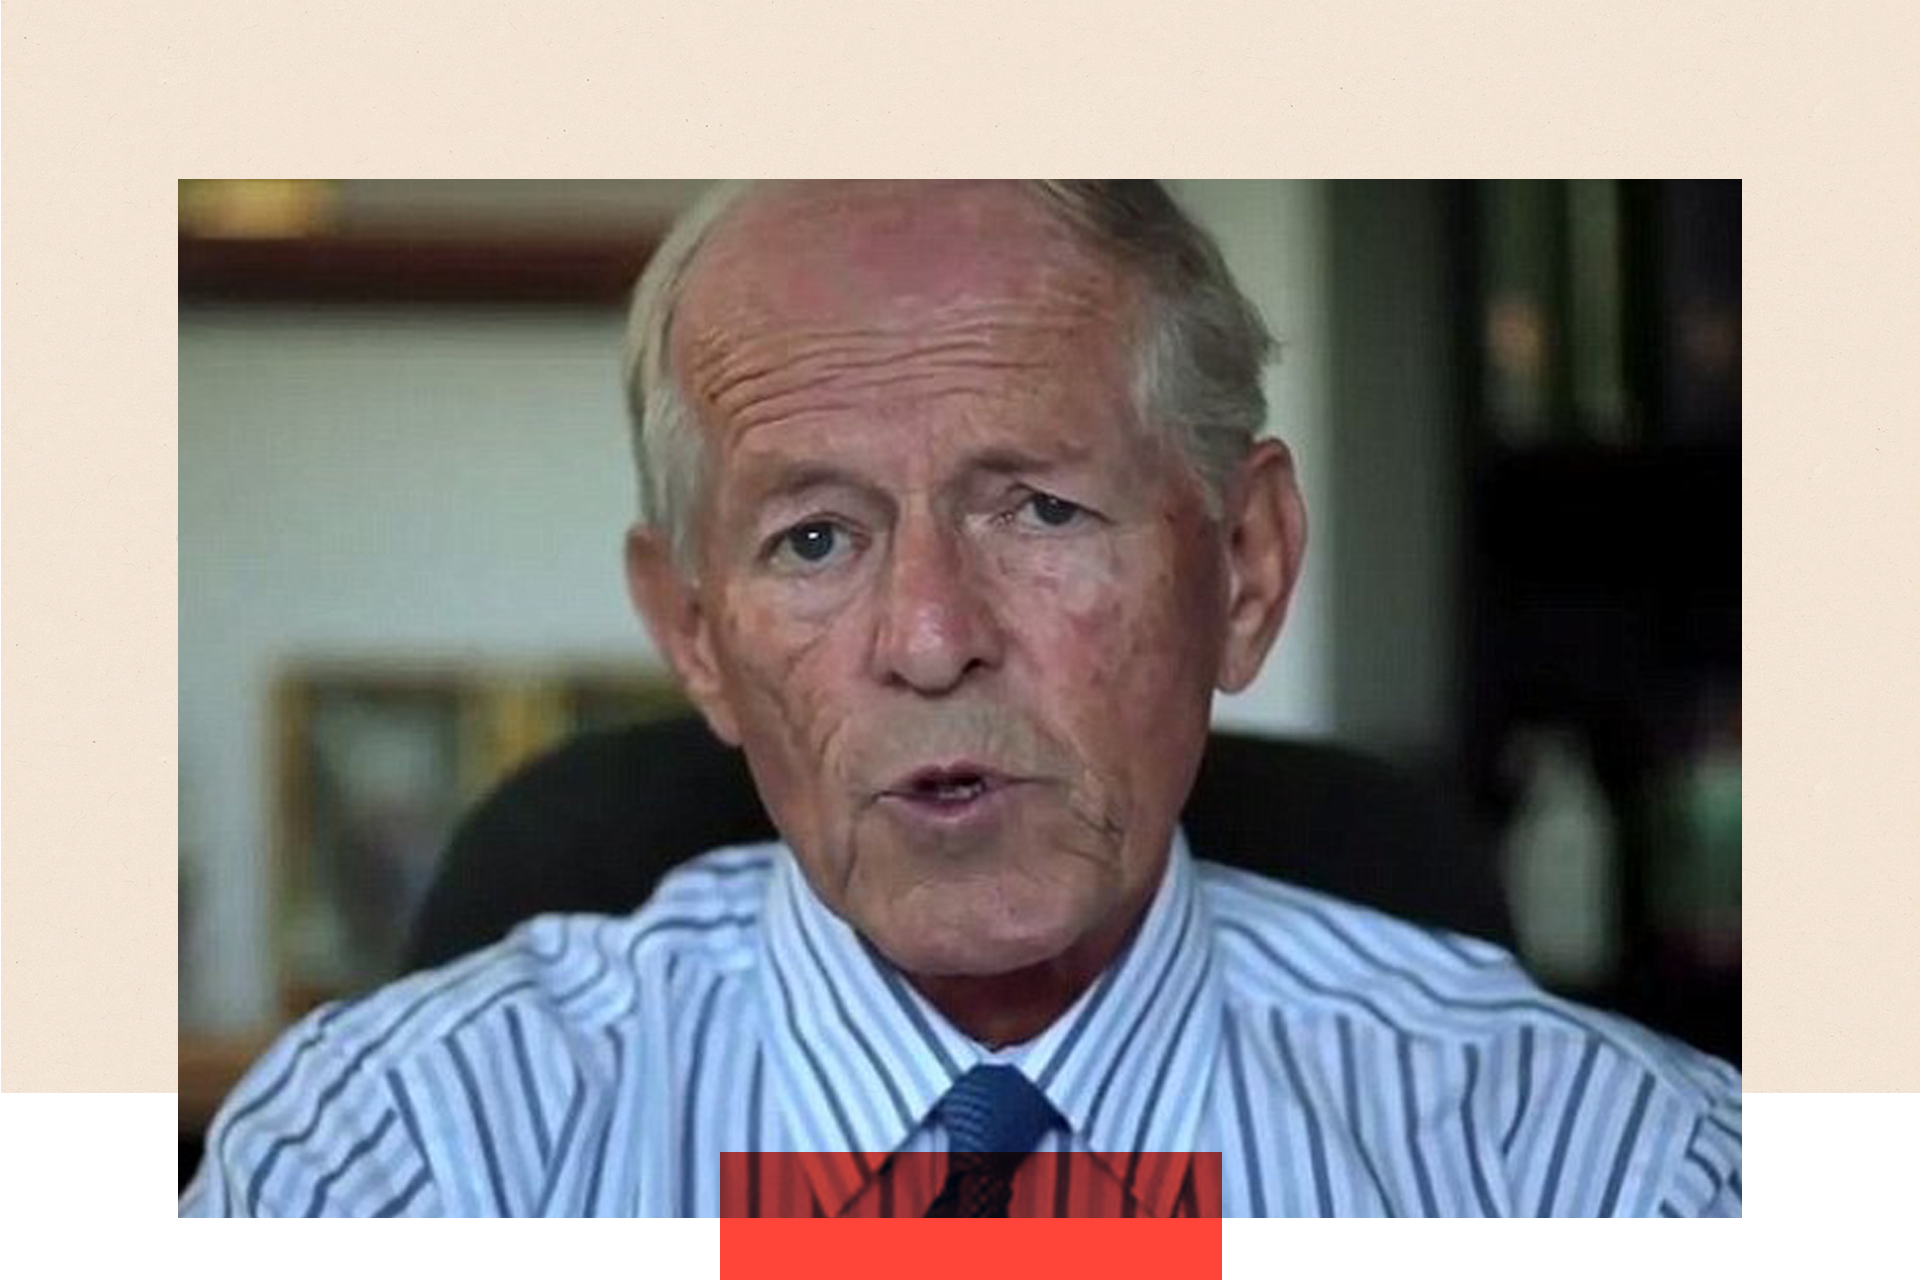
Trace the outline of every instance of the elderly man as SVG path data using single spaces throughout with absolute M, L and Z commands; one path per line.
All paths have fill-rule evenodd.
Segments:
M 1211 693 L 1246 686 L 1276 639 L 1301 562 L 1307 524 L 1285 445 L 1259 436 L 1267 334 L 1208 239 L 1152 183 L 728 186 L 674 230 L 636 295 L 629 366 L 645 517 L 626 545 L 630 591 L 714 732 L 742 748 L 783 844 L 716 851 L 682 868 L 631 918 L 541 917 L 491 949 L 311 1017 L 282 1040 L 228 1102 L 182 1212 L 218 1214 L 1345 1215 L 1729 1214 L 1740 1211 L 1740 1081 L 1728 1067 L 1626 1023 L 1546 997 L 1498 950 L 1195 859 L 1175 825 L 1207 737 Z

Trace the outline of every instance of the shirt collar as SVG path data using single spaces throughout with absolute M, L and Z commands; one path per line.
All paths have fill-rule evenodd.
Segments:
M 763 968 L 773 1075 L 800 1150 L 818 1154 L 802 1162 L 824 1211 L 836 1215 L 927 1120 L 933 1106 L 966 1069 L 982 1061 L 1010 1061 L 1043 1091 L 1083 1147 L 1127 1185 L 1150 1214 L 1170 1213 L 1186 1169 L 1184 1159 L 1142 1159 L 1146 1153 L 1190 1153 L 1219 1042 L 1223 1006 L 1208 920 L 1184 837 L 1176 831 L 1165 874 L 1140 928 L 1121 955 L 1058 1020 L 1032 1041 L 994 1054 L 954 1027 L 813 894 L 790 851 L 784 852 L 770 881 Z

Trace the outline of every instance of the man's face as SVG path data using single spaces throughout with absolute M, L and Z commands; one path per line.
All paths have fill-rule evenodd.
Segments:
M 1228 591 L 1222 536 L 1186 466 L 1137 416 L 1129 339 L 1140 305 L 1125 277 L 1077 247 L 1025 195 L 1005 187 L 946 184 L 916 188 L 871 185 L 788 189 L 751 199 L 715 230 L 693 268 L 677 315 L 672 355 L 710 449 L 695 582 L 688 590 L 682 671 L 716 730 L 743 746 L 761 794 L 820 898 L 902 969 L 917 975 L 996 975 L 1116 945 L 1157 884 L 1206 733 L 1210 695 L 1220 669 Z

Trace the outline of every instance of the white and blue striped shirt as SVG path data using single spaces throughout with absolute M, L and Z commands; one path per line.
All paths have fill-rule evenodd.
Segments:
M 675 871 L 631 917 L 551 916 L 530 921 L 494 947 L 312 1015 L 285 1035 L 236 1089 L 210 1132 L 205 1164 L 180 1205 L 190 1215 L 719 1215 L 722 1152 L 818 1152 L 801 1177 L 752 1185 L 752 1213 L 919 1214 L 934 1193 L 945 1137 L 930 1111 L 954 1080 L 978 1061 L 1011 1061 L 1042 1089 L 1065 1122 L 1039 1150 L 1088 1156 L 1030 1160 L 1016 1179 L 1013 1213 L 1258 1215 L 1739 1215 L 1741 1082 L 1731 1067 L 1630 1023 L 1544 995 L 1500 949 L 1193 858 L 1177 838 L 1165 880 L 1128 950 L 1056 1023 L 1028 1044 L 993 1054 L 955 1029 L 818 901 L 782 845 L 717 850 Z M 1136 1153 L 1219 1152 L 1217 1203 L 1175 1164 Z

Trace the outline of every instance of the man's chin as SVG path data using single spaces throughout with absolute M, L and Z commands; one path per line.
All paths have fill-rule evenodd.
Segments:
M 857 866 L 876 875 L 856 876 L 848 886 L 845 917 L 890 963 L 906 973 L 934 978 L 993 977 L 1028 970 L 1067 957 L 1112 914 L 1115 885 L 1097 864 L 1060 853 L 1052 832 L 1027 832 L 1019 843 L 985 842 L 956 857 L 877 840 L 863 848 Z M 1035 861 L 1044 861 L 1044 875 L 1035 870 Z
M 948 925 L 915 927 L 908 923 L 873 941 L 880 951 L 897 969 L 920 978 L 984 978 L 1003 977 L 1053 962 L 1067 953 L 1079 938 L 1079 931 L 1060 922 L 1052 927 L 1011 930 Z

